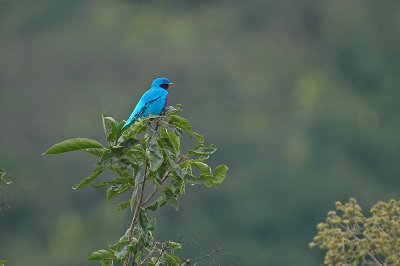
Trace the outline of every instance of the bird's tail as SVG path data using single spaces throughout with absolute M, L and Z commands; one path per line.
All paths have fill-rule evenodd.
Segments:
M 133 119 L 128 119 L 128 120 L 121 129 L 121 131 L 123 131 L 128 127 L 134 123 L 137 118 L 135 117 L 131 118 Z
M 121 129 L 121 131 L 123 131 L 128 127 L 129 127 L 131 123 L 127 123 L 129 122 L 125 123 L 125 124 Z

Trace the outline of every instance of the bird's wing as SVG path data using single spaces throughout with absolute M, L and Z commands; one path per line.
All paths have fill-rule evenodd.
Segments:
M 131 115 L 122 129 L 123 129 L 130 125 L 134 122 L 134 120 L 141 117 L 149 106 L 163 96 L 163 94 L 161 94 L 159 90 L 151 89 L 146 92 L 143 95 L 139 101 Z

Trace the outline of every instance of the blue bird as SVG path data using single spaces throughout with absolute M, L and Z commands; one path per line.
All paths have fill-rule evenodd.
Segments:
M 152 84 L 150 89 L 143 94 L 129 118 L 124 125 L 121 130 L 123 130 L 128 127 L 132 124 L 138 119 L 143 117 L 147 117 L 151 113 L 155 115 L 160 115 L 165 108 L 167 104 L 168 98 L 168 87 L 172 84 L 167 78 L 161 77 L 155 79 Z

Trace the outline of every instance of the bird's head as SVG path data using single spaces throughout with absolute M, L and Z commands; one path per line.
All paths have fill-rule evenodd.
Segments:
M 174 83 L 171 83 L 167 78 L 161 77 L 159 78 L 156 78 L 153 82 L 151 86 L 152 88 L 155 87 L 160 87 L 166 90 L 167 90 L 170 85 Z

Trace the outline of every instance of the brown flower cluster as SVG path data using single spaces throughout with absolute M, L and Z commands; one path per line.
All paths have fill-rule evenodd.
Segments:
M 329 265 L 400 265 L 400 202 L 392 199 L 388 202 L 379 202 L 372 207 L 370 211 L 373 216 L 365 217 L 362 212 L 362 209 L 353 197 L 346 203 L 336 202 L 336 211 L 329 211 L 325 223 L 320 223 L 317 225 L 318 233 L 309 245 L 311 248 L 318 246 L 322 249 L 328 250 L 325 256 L 324 264 Z

